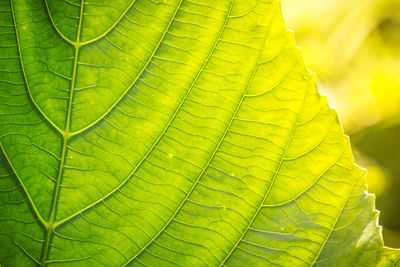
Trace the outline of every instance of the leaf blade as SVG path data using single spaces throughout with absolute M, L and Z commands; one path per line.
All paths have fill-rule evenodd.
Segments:
M 290 262 L 296 265 L 328 264 L 340 259 L 345 263 L 372 264 L 396 264 L 397 251 L 384 250 L 371 198 L 365 195 L 363 175 L 354 164 L 349 145 L 336 116 L 316 90 L 315 79 L 304 66 L 301 56 L 295 47 L 292 34 L 288 33 L 280 14 L 279 1 L 259 1 L 252 3 L 237 1 L 178 1 L 162 3 L 141 0 L 125 2 L 115 9 L 123 11 L 107 30 L 93 39 L 87 38 L 81 43 L 80 30 L 98 2 L 72 3 L 71 13 L 79 5 L 80 13 L 76 29 L 76 42 L 72 40 L 66 23 L 59 30 L 51 17 L 56 8 L 53 3 L 17 1 L 14 21 L 26 21 L 20 27 L 30 26 L 29 18 L 47 16 L 49 42 L 72 44 L 74 51 L 72 61 L 68 56 L 60 66 L 52 64 L 50 47 L 36 47 L 23 31 L 19 59 L 26 59 L 36 66 L 43 61 L 47 69 L 36 75 L 30 65 L 25 80 L 35 82 L 36 88 L 30 99 L 21 83 L 1 90 L 16 106 L 1 102 L 0 131 L 2 148 L 15 172 L 22 170 L 20 185 L 26 184 L 25 194 L 35 193 L 30 202 L 33 209 L 49 216 L 48 222 L 42 219 L 43 240 L 35 237 L 43 245 L 27 246 L 14 242 L 15 232 L 5 243 L 11 256 L 4 258 L 7 265 L 27 260 L 44 266 L 53 263 L 74 264 L 141 265 L 222 265 L 259 264 L 284 265 Z M 66 110 L 49 108 L 37 88 L 45 88 L 49 99 L 61 107 L 54 90 L 62 83 L 50 81 L 54 88 L 44 87 L 39 82 L 42 76 L 45 84 L 53 73 L 69 82 Z M 139 24 L 135 15 L 153 19 L 156 30 Z M 136 44 L 133 37 L 140 39 L 142 34 L 153 42 Z M 54 189 L 53 193 L 41 193 L 36 185 L 45 182 L 45 190 Z M 1 78 L 13 85 L 13 76 L 4 74 Z M 336 240 L 344 240 L 346 249 L 338 249 Z M 84 26 L 83 31 L 92 34 L 90 26 Z M 33 101 L 36 97 L 40 98 L 36 110 Z M 8 205 L 1 205 L 2 218 Z M 128 51 L 137 47 L 137 57 Z M 154 14 L 171 20 L 158 20 Z M 15 127 L 9 127 L 11 121 L 18 121 Z M 9 66 L 0 65 L 2 69 L 9 70 Z M 43 56 L 41 60 L 32 50 Z M 366 252 L 355 254 L 366 247 Z M 29 160 L 37 164 L 30 167 Z

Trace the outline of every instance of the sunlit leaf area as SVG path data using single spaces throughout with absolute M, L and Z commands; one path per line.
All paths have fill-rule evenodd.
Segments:
M 279 0 L 0 0 L 0 266 L 83 266 L 235 266 L 352 266 L 391 267 L 400 265 L 399 220 L 399 134 L 400 128 L 399 99 L 399 1 L 374 1 L 284 1 L 284 18 Z
M 380 222 L 384 227 L 383 233 L 386 245 L 400 247 L 400 183 L 400 1 L 396 0 L 322 0 L 283 0 L 282 5 L 284 16 L 289 29 L 294 30 L 297 42 L 302 49 L 304 58 L 310 70 L 317 73 L 320 91 L 328 95 L 330 104 L 337 109 L 346 132 L 350 135 L 354 153 L 358 163 L 368 169 L 367 180 L 369 191 L 375 194 L 377 208 L 381 211 Z

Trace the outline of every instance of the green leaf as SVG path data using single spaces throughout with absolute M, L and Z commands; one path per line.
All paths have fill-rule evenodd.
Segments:
M 218 266 L 265 265 L 307 266 L 312 265 L 394 265 L 399 262 L 399 251 L 383 248 L 373 197 L 365 192 L 364 172 L 354 165 L 348 140 L 343 134 L 335 112 L 328 107 L 326 99 L 317 93 L 314 76 L 307 71 L 291 34 L 282 21 L 279 1 L 145 0 L 128 1 L 76 0 L 12 0 L 0 2 L 0 141 L 2 153 L 0 160 L 0 261 L 3 266 L 21 266 L 59 264 L 75 266 L 174 265 Z

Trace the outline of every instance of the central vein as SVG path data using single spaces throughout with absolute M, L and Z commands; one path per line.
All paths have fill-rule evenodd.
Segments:
M 71 119 L 74 91 L 76 80 L 77 66 L 80 48 L 82 44 L 80 42 L 80 37 L 82 25 L 84 2 L 84 0 L 81 0 L 79 19 L 79 22 L 76 37 L 76 42 L 74 46 L 74 55 L 72 76 L 67 112 L 66 119 L 65 128 L 62 135 L 62 146 L 59 169 L 57 174 L 56 183 L 52 199 L 48 221 L 48 223 L 46 227 L 45 240 L 43 247 L 41 258 L 41 266 L 46 266 L 48 257 L 49 256 L 50 246 L 54 232 L 54 225 L 56 217 L 56 212 L 64 169 L 65 161 L 67 153 L 67 149 L 70 138 Z

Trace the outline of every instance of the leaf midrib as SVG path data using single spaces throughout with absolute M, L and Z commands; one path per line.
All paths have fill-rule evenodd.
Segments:
M 80 35 L 82 27 L 84 0 L 81 0 L 79 22 L 76 41 L 73 41 L 64 36 L 55 24 L 48 8 L 47 1 L 45 1 L 47 11 L 51 22 L 56 31 L 64 41 L 65 41 L 74 47 L 74 57 L 73 68 L 67 112 L 66 125 L 63 131 L 48 117 L 36 102 L 30 91 L 27 78 L 23 66 L 22 55 L 20 49 L 20 44 L 18 39 L 19 55 L 21 66 L 23 70 L 25 81 L 30 99 L 41 115 L 59 132 L 62 137 L 62 150 L 60 158 L 60 163 L 50 209 L 48 221 L 44 220 L 35 205 L 21 179 L 18 178 L 37 216 L 45 228 L 45 241 L 42 248 L 42 253 L 40 263 L 41 266 L 46 266 L 53 234 L 56 227 L 69 220 L 69 217 L 62 221 L 55 222 L 57 206 L 64 168 L 68 147 L 68 143 L 71 137 L 83 132 L 91 127 L 106 116 L 120 101 L 137 81 L 150 63 L 169 29 L 183 1 L 181 0 L 174 13 L 167 27 L 164 31 L 152 54 L 145 65 L 132 83 L 116 102 L 97 120 L 81 130 L 74 132 L 70 132 L 73 97 L 76 80 L 77 66 L 80 48 L 85 45 L 91 42 L 87 41 L 80 44 Z M 103 37 L 114 28 L 131 7 L 135 1 L 133 1 L 116 23 L 101 36 L 94 41 Z M 178 112 L 184 101 L 186 95 L 173 117 L 153 147 L 155 146 Z M 10 1 L 16 34 L 18 38 L 17 25 L 14 16 L 13 3 Z M 151 149 L 137 166 L 133 172 L 135 172 L 153 149 Z M 113 193 L 113 191 L 98 201 L 99 202 Z M 15 174 L 17 174 L 10 161 L 8 160 Z M 130 175 L 119 187 L 130 179 Z M 96 202 L 86 208 L 87 209 L 97 204 Z M 6 157 L 7 156 L 2 146 L 1 146 Z M 72 216 L 73 217 L 82 212 L 79 212 Z M 114 191 L 118 190 L 117 187 Z
M 70 132 L 71 121 L 71 117 L 75 85 L 76 82 L 77 66 L 80 48 L 81 47 L 80 42 L 82 25 L 84 4 L 84 0 L 81 0 L 79 19 L 75 45 L 74 46 L 74 56 L 72 76 L 71 82 L 69 99 L 68 103 L 66 121 L 65 129 L 62 135 L 63 142 L 62 146 L 61 159 L 60 163 L 53 195 L 50 209 L 48 223 L 46 229 L 41 258 L 41 266 L 46 266 L 49 255 L 50 249 L 50 245 L 52 241 L 52 237 L 54 232 L 54 224 L 55 220 L 58 201 L 64 169 L 67 152 L 68 144 L 71 137 Z
M 135 0 L 133 0 L 117 21 L 104 33 L 95 39 L 80 43 L 80 38 L 82 26 L 83 16 L 84 0 L 81 0 L 79 20 L 76 41 L 69 40 L 58 28 L 54 22 L 47 4 L 47 0 L 45 2 L 48 15 L 53 27 L 63 40 L 73 46 L 74 50 L 74 56 L 73 67 L 66 119 L 65 129 L 63 130 L 56 125 L 44 112 L 36 102 L 30 90 L 24 67 L 18 33 L 13 4 L 12 0 L 10 0 L 11 13 L 13 18 L 19 56 L 21 67 L 29 97 L 33 104 L 39 112 L 52 127 L 61 135 L 63 140 L 59 168 L 57 175 L 56 184 L 54 188 L 54 193 L 52 198 L 48 222 L 43 218 L 37 209 L 29 193 L 13 165 L 9 159 L 4 148 L 0 142 L 0 146 L 5 156 L 26 194 L 35 214 L 43 225 L 45 229 L 45 241 L 42 247 L 42 253 L 40 263 L 41 266 L 46 266 L 51 243 L 55 228 L 63 223 L 55 221 L 59 195 L 67 152 L 69 140 L 74 136 L 88 129 L 106 116 L 118 103 L 138 80 L 151 61 L 163 40 L 183 1 L 181 0 L 174 13 L 167 28 L 164 31 L 161 37 L 148 61 L 136 78 L 124 93 L 113 105 L 107 112 L 96 121 L 87 127 L 75 132 L 70 132 L 71 126 L 71 117 L 73 102 L 73 98 L 76 80 L 79 51 L 81 47 L 97 40 L 103 37 L 114 28 L 134 4 Z M 107 197 L 106 195 L 103 199 Z

